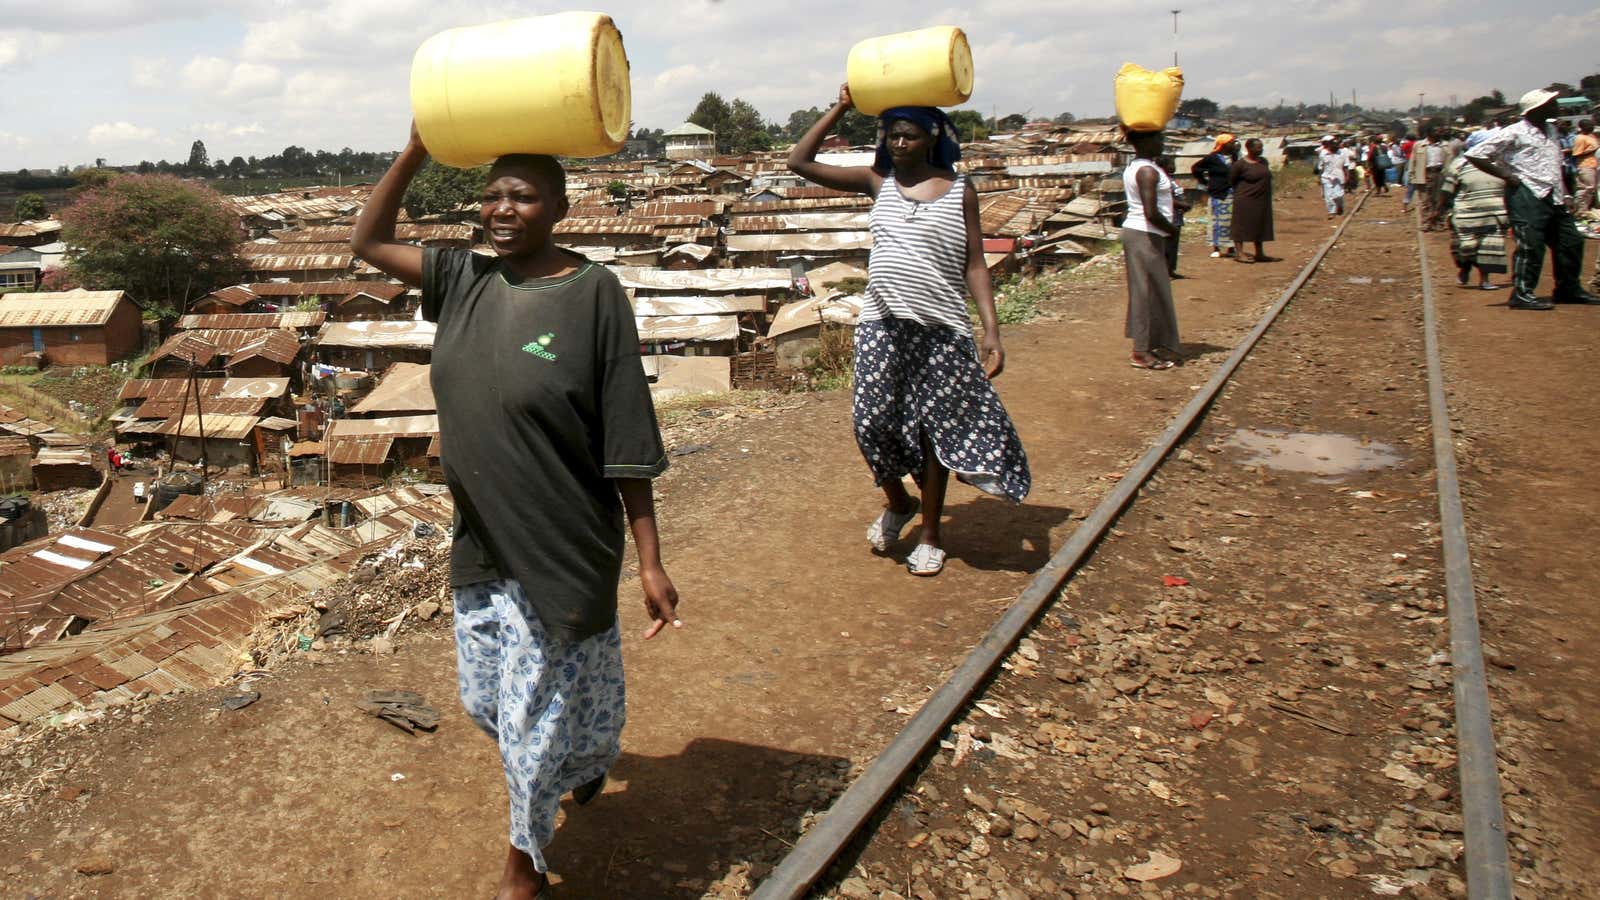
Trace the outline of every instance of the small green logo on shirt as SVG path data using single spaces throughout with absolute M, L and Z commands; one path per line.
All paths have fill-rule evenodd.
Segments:
M 522 350 L 541 358 L 551 361 L 557 360 L 557 355 L 547 349 L 555 337 L 553 331 L 541 335 L 535 340 L 523 346 Z

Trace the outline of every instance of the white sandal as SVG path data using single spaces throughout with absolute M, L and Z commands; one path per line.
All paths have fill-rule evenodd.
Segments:
M 901 532 L 916 516 L 920 509 L 920 501 L 914 497 L 911 509 L 905 513 L 896 513 L 886 507 L 881 515 L 870 524 L 867 533 L 867 538 L 872 547 L 881 552 L 886 551 L 889 544 L 899 539 Z
M 906 561 L 906 566 L 909 573 L 916 576 L 929 577 L 938 575 L 942 571 L 946 556 L 944 549 L 925 544 L 920 544 L 911 552 Z

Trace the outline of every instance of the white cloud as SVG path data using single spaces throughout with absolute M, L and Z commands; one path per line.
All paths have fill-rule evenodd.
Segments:
M 238 99 L 262 96 L 274 92 L 282 82 L 282 75 L 278 67 L 252 62 L 234 62 L 215 56 L 194 57 L 182 70 L 186 88 L 198 94 Z
M 127 121 L 95 124 L 88 129 L 87 136 L 88 141 L 93 144 L 118 144 L 136 142 L 146 142 L 154 140 L 158 132 L 153 128 L 137 126 Z

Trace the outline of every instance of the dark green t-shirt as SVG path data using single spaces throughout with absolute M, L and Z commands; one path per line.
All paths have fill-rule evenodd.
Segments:
M 624 514 L 614 478 L 652 478 L 666 469 L 667 462 L 641 361 L 631 305 L 614 274 L 585 260 L 576 272 L 562 277 L 520 281 L 497 260 L 464 250 L 431 248 L 424 252 L 422 311 L 438 327 L 432 357 L 431 381 L 440 419 L 442 467 L 457 508 L 451 562 L 454 587 L 507 577 L 521 584 L 546 630 L 554 637 L 572 641 L 603 632 L 614 624 L 624 541 Z

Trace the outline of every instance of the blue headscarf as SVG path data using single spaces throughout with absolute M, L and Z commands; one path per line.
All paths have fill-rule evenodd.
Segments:
M 887 145 L 887 134 L 892 123 L 898 120 L 909 121 L 933 137 L 934 141 L 928 156 L 928 163 L 937 168 L 953 171 L 955 163 L 960 159 L 960 148 L 955 127 L 946 113 L 937 107 L 904 106 L 886 109 L 879 117 L 877 147 L 873 168 L 881 174 L 889 174 L 894 166 Z

